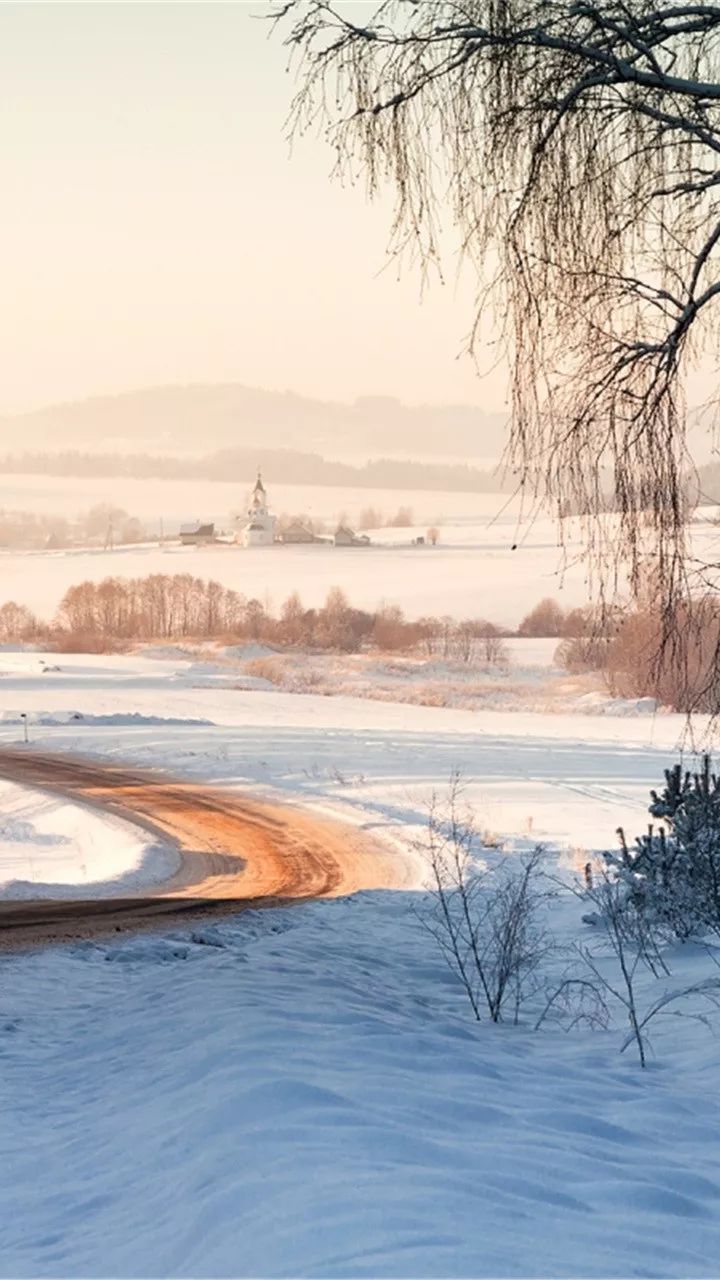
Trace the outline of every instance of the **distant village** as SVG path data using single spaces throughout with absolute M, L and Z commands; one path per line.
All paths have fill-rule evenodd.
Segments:
M 259 471 L 247 512 L 238 521 L 239 527 L 234 538 L 235 543 L 245 548 L 269 547 L 277 544 L 288 545 L 313 544 L 347 547 L 366 547 L 372 545 L 367 534 L 356 532 L 344 523 L 340 523 L 333 534 L 320 534 L 299 520 L 294 520 L 279 529 L 277 518 L 270 509 L 262 475 Z M 183 545 L 192 546 L 208 545 L 217 541 L 227 542 L 226 538 L 216 533 L 214 523 L 197 521 L 180 525 L 180 540 Z M 424 543 L 425 539 L 421 537 L 412 540 L 417 544 Z
M 203 519 L 182 523 L 176 532 L 161 519 L 151 527 L 114 504 L 102 501 L 77 518 L 16 510 L 0 510 L 0 550 L 59 551 L 89 549 L 113 550 L 122 547 L 158 541 L 163 544 L 179 543 L 188 547 L 239 547 L 251 549 L 283 545 L 309 545 L 360 548 L 372 546 L 368 533 L 351 528 L 345 516 L 340 516 L 334 531 L 309 517 L 277 516 L 271 509 L 260 471 L 248 500 L 247 510 L 235 518 L 233 528 L 217 528 L 215 522 Z M 409 507 L 401 506 L 393 518 L 370 506 L 359 514 L 361 530 L 390 526 L 412 529 L 414 515 Z M 426 536 L 410 536 L 410 545 L 434 544 L 439 536 L 437 528 L 429 528 Z

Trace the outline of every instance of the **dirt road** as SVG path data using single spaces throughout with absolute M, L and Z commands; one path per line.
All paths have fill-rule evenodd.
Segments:
M 0 749 L 0 778 L 60 794 L 75 801 L 112 812 L 149 830 L 159 841 L 176 846 L 180 859 L 177 871 L 149 895 L 147 889 L 115 899 L 0 901 L 0 946 L 32 944 L 43 940 L 84 937 L 111 931 L 145 927 L 158 917 L 228 911 L 350 893 L 362 889 L 402 887 L 409 875 L 401 857 L 392 855 L 359 831 L 288 807 L 245 798 L 232 790 L 180 781 L 163 775 L 79 757 L 36 753 L 20 748 Z

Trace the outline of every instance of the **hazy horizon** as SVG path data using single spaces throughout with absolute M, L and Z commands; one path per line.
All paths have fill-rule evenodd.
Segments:
M 400 281 L 385 257 L 390 205 L 371 206 L 360 188 L 348 191 L 328 179 L 333 155 L 322 139 L 300 139 L 290 158 L 285 126 L 293 85 L 281 40 L 257 17 L 262 5 L 144 4 L 140 5 L 10 4 L 0 7 L 0 60 L 6 102 L 1 126 L 5 235 L 0 252 L 6 292 L 15 301 L 0 323 L 5 368 L 0 414 L 17 413 L 71 400 L 177 383 L 236 382 L 325 399 L 351 401 L 362 395 L 390 395 L 411 403 L 473 403 L 495 412 L 505 409 L 506 374 L 497 368 L 480 381 L 470 358 L 458 358 L 472 319 L 471 282 L 450 283 L 431 283 L 421 304 L 418 279 L 410 273 Z
M 491 316 L 483 320 L 480 371 L 462 350 L 474 316 L 474 281 L 461 273 L 449 237 L 445 284 L 431 280 L 422 297 L 418 275 L 409 269 L 401 279 L 386 255 L 391 198 L 369 204 L 361 181 L 353 190 L 330 180 L 333 152 L 324 140 L 307 133 L 289 153 L 286 124 L 294 86 L 279 31 L 273 37 L 262 4 L 11 4 L 0 6 L 0 57 L 5 107 L 1 122 L 4 232 L 0 256 L 6 294 L 14 300 L 0 321 L 4 366 L 0 416 L 160 386 L 231 383 L 347 404 L 366 396 L 392 396 L 410 405 L 470 404 L 490 413 L 507 412 L 508 369 L 498 354 Z M 704 403 L 711 383 L 702 368 L 690 379 L 689 404 Z M 352 0 L 361 13 L 375 5 Z

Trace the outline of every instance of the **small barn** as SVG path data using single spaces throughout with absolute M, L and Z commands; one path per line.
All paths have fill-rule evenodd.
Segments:
M 215 528 L 214 523 L 197 521 L 189 523 L 185 523 L 180 526 L 180 540 L 182 545 L 190 546 L 205 545 L 215 540 Z
M 281 539 L 284 544 L 310 544 L 316 541 L 314 533 L 299 521 L 294 521 L 281 532 Z
M 370 545 L 370 538 L 366 535 L 359 535 L 345 525 L 340 525 L 336 531 L 334 538 L 334 542 L 335 546 L 349 547 L 366 546 Z

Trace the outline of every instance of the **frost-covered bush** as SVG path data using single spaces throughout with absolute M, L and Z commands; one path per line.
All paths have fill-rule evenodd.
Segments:
M 421 917 L 469 999 L 475 1019 L 480 1022 L 487 1015 L 494 1024 L 509 1019 L 518 1024 L 522 1008 L 542 989 L 542 967 L 556 945 L 544 924 L 545 905 L 554 894 L 543 872 L 544 850 L 540 847 L 504 860 L 491 870 L 474 857 L 480 841 L 472 812 L 462 807 L 462 784 L 459 774 L 453 774 L 445 798 L 432 797 L 428 809 L 427 829 L 417 848 L 428 864 L 428 903 Z
M 656 830 L 653 826 L 630 847 L 620 830 L 621 845 L 619 852 L 605 854 L 609 870 L 625 889 L 628 914 L 635 911 L 651 922 L 666 926 L 680 939 L 696 933 L 711 931 L 720 933 L 720 779 L 711 772 L 710 757 L 705 755 L 700 773 L 683 772 L 679 764 L 665 771 L 666 784 L 662 793 L 651 791 L 650 814 L 665 823 Z
M 681 712 L 706 712 L 714 716 L 720 708 L 720 666 L 717 661 L 720 642 L 720 601 L 716 593 L 692 602 L 692 609 L 680 604 L 670 615 L 661 614 L 654 602 L 622 617 L 609 644 L 604 668 L 611 693 L 618 697 L 654 697 L 659 704 Z

